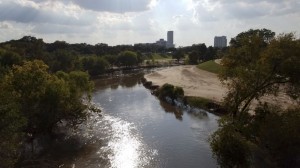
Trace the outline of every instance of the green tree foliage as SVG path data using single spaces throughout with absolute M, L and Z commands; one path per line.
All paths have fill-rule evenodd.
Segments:
M 294 34 L 284 34 L 270 40 L 271 37 L 267 36 L 267 38 L 261 35 L 262 33 L 257 33 L 257 35 L 253 35 L 247 36 L 243 35 L 244 39 L 240 39 L 230 48 L 228 53 L 222 60 L 222 64 L 224 65 L 225 69 L 224 73 L 220 76 L 223 81 L 230 80 L 227 83 L 229 88 L 229 92 L 225 99 L 226 106 L 232 111 L 232 115 L 235 116 L 239 113 L 247 112 L 250 104 L 255 99 L 259 99 L 262 95 L 269 94 L 276 94 L 282 84 L 285 84 L 287 89 L 282 90 L 288 93 L 294 98 L 299 98 L 299 89 L 300 57 L 300 44 L 298 40 L 295 40 Z M 266 31 L 269 36 L 270 32 L 263 29 L 264 33 Z
M 192 49 L 193 47 L 197 49 L 196 50 L 199 54 L 198 60 L 206 60 L 205 57 L 206 51 L 207 53 L 207 48 L 205 44 L 203 42 L 202 44 L 194 45 L 192 45 Z
M 17 160 L 20 154 L 19 148 L 20 148 L 22 140 L 24 135 L 22 129 L 26 124 L 26 119 L 23 114 L 20 113 L 20 106 L 17 101 L 18 94 L 14 90 L 9 82 L 7 77 L 1 79 L 0 84 L 0 88 L 1 92 L 0 97 L 0 149 L 0 167 L 12 167 Z
M 81 60 L 83 67 L 84 70 L 89 72 L 88 73 L 92 76 L 94 76 L 99 75 L 104 73 L 105 71 L 109 66 L 109 64 L 107 60 L 101 57 L 92 56 L 90 57 L 85 57 Z
M 180 87 L 176 87 L 170 84 L 167 83 L 163 85 L 158 91 L 158 97 L 161 99 L 165 100 L 166 97 L 168 97 L 172 99 L 173 100 L 174 100 L 178 98 L 183 98 L 184 94 L 184 90 Z
M 107 60 L 111 67 L 115 66 L 117 64 L 118 56 L 116 55 L 105 55 L 102 57 L 106 60 Z
M 211 46 L 209 46 L 206 51 L 204 56 L 202 57 L 203 59 L 203 61 L 207 61 L 212 60 L 217 58 L 217 48 L 215 48 Z
M 195 51 L 191 51 L 193 52 L 189 53 L 188 58 L 189 56 L 189 62 L 190 64 L 194 64 L 194 65 L 198 64 L 199 57 L 199 53 Z
M 214 156 L 216 156 L 217 161 L 221 167 L 228 168 L 236 167 L 240 168 L 244 168 L 249 166 L 251 155 L 251 154 L 248 142 L 245 139 L 240 133 L 236 131 L 236 127 L 230 123 L 228 119 L 223 119 L 219 121 L 219 126 L 223 129 L 218 129 L 210 138 L 211 147 L 214 153 Z
M 178 61 L 178 63 L 180 59 L 183 58 L 184 58 L 184 51 L 181 49 L 176 50 L 173 54 L 172 57 Z
M 222 62 L 224 69 L 220 77 L 227 86 L 229 90 L 227 95 L 224 100 L 225 106 L 231 117 L 223 118 L 219 129 L 213 135 L 210 141 L 213 152 L 217 159 L 221 167 L 248 167 L 255 162 L 254 156 L 258 154 L 252 149 L 265 153 L 265 159 L 269 160 L 277 166 L 282 167 L 299 167 L 299 160 L 300 154 L 299 147 L 300 143 L 298 134 L 300 126 L 299 112 L 300 52 L 300 43 L 292 33 L 284 34 L 274 37 L 275 33 L 266 29 L 260 30 L 251 30 L 241 33 L 231 41 L 228 53 L 223 57 Z M 276 96 L 279 91 L 287 94 L 297 102 L 295 107 L 291 107 L 286 110 L 282 110 L 279 105 L 275 107 L 265 104 L 258 105 L 254 111 L 256 115 L 249 115 L 249 107 L 253 100 L 260 100 L 263 95 L 272 95 Z
M 69 52 L 65 50 L 57 50 L 51 54 L 46 62 L 49 66 L 51 71 L 54 72 L 59 71 L 63 71 L 68 72 L 76 70 L 80 70 L 81 66 L 78 55 L 77 55 L 73 52 Z
M 86 118 L 87 112 L 87 108 L 89 108 L 90 95 L 93 85 L 89 80 L 89 76 L 87 73 L 79 71 L 74 71 L 67 73 L 59 71 L 55 74 L 48 73 L 48 66 L 41 61 L 35 60 L 26 62 L 22 65 L 14 65 L 11 71 L 3 77 L 0 83 L 1 94 L 0 97 L 0 140 L 1 152 L 0 159 L 5 164 L 13 164 L 18 157 L 19 147 L 23 140 L 22 135 L 26 134 L 30 138 L 34 138 L 40 134 L 51 134 L 57 123 L 64 121 L 75 124 L 82 122 Z
M 22 59 L 20 55 L 12 51 L 3 49 L 0 49 L 0 79 L 1 77 L 1 76 L 5 75 L 13 65 L 19 65 L 21 64 L 23 59 Z
M 281 113 L 281 110 L 276 107 L 270 108 L 272 107 L 262 106 L 257 109 L 256 112 L 261 114 L 254 118 L 253 124 L 254 126 L 250 125 L 248 126 L 252 126 L 253 132 L 257 133 L 256 137 L 258 137 L 260 141 L 258 143 L 260 147 L 264 149 L 264 148 L 268 150 L 270 155 L 274 158 L 279 167 L 299 167 L 300 163 L 299 159 L 300 155 L 300 108 L 295 108 L 289 109 Z
M 19 95 L 18 100 L 23 115 L 27 118 L 28 122 L 26 130 L 27 132 L 32 134 L 44 132 L 51 132 L 56 123 L 62 120 L 77 120 L 84 116 L 86 107 L 83 103 L 81 98 L 85 92 L 89 94 L 91 86 L 89 83 L 88 76 L 85 72 L 76 72 L 74 71 L 69 74 L 63 72 L 59 72 L 55 75 L 50 74 L 47 72 L 48 66 L 41 61 L 34 61 L 32 62 L 25 62 L 23 66 L 14 66 L 12 73 L 10 73 L 8 77 L 10 80 L 15 92 Z
M 138 64 L 144 63 L 143 62 L 145 59 L 145 57 L 141 52 L 137 52 L 137 60 Z
M 22 59 L 20 55 L 11 51 L 1 50 L 0 51 L 0 65 L 4 67 L 8 67 L 11 68 L 13 64 L 14 65 L 20 65 L 22 63 Z
M 119 65 L 123 66 L 127 66 L 125 67 L 130 66 L 128 67 L 133 66 L 138 64 L 138 60 L 137 55 L 135 52 L 129 51 L 123 51 L 125 52 L 121 52 L 118 57 L 118 61 Z

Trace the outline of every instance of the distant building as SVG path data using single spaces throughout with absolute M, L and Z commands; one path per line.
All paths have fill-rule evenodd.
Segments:
M 158 40 L 160 41 L 156 41 L 156 45 L 163 47 L 166 47 L 167 43 L 168 42 L 163 39 Z
M 148 47 L 153 45 L 162 47 L 167 48 L 173 48 L 176 46 L 173 43 L 174 32 L 172 31 L 168 31 L 167 34 L 167 41 L 163 40 L 165 39 L 160 39 L 154 43 L 137 43 L 133 45 L 136 47 L 144 47 L 148 46 Z
M 166 48 L 174 48 L 173 39 L 174 32 L 172 31 L 168 31 L 167 33 L 167 37 Z
M 214 39 L 214 47 L 220 48 L 227 47 L 227 40 L 226 36 L 215 36 Z

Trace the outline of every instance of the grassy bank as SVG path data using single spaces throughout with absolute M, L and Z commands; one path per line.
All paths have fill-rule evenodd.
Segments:
M 214 60 L 210 60 L 212 61 L 209 61 L 202 63 L 197 66 L 197 68 L 208 71 L 214 73 L 218 74 L 222 71 L 223 67 L 219 64 L 217 64 Z
M 193 107 L 206 110 L 217 114 L 226 114 L 226 112 L 224 108 L 219 104 L 209 99 L 208 99 L 201 97 L 186 96 L 185 99 L 187 104 Z

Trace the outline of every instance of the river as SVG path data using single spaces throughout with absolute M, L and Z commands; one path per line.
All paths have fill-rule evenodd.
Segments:
M 139 81 L 143 74 L 136 74 L 119 77 L 100 79 L 95 81 L 95 90 L 92 97 L 93 102 L 101 108 L 101 115 L 92 115 L 87 122 L 81 125 L 75 133 L 82 136 L 82 143 L 86 146 L 76 153 L 76 159 L 71 162 L 72 167 L 90 167 L 139 168 L 143 167 L 148 168 L 186 168 L 201 167 L 210 168 L 217 167 L 216 160 L 212 158 L 212 153 L 207 140 L 210 134 L 216 130 L 218 125 L 217 122 L 218 116 L 199 110 L 183 110 L 160 101 L 147 90 Z

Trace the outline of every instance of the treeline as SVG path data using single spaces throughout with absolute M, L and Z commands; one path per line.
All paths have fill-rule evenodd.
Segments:
M 80 44 L 69 44 L 63 41 L 57 41 L 53 43 L 45 43 L 42 39 L 38 39 L 34 37 L 26 36 L 18 40 L 14 40 L 3 43 L 0 44 L 0 69 L 2 73 L 5 69 L 10 67 L 14 64 L 19 65 L 24 61 L 29 61 L 37 59 L 41 60 L 49 66 L 49 71 L 53 72 L 62 71 L 68 72 L 77 70 L 86 71 L 92 76 L 95 76 L 104 73 L 106 69 L 115 66 L 132 66 L 140 64 L 145 58 L 142 58 L 142 55 L 137 48 L 136 53 L 132 46 L 117 46 L 111 47 L 105 44 L 88 45 L 84 43 Z
M 188 60 L 186 61 L 190 64 L 197 64 L 211 60 L 218 59 L 216 58 L 221 58 L 223 55 L 227 50 L 227 48 L 216 48 L 211 46 L 207 47 L 206 44 L 202 43 L 203 44 L 194 44 L 191 46 L 189 46 L 181 48 L 178 49 L 178 52 L 180 52 L 184 53 L 188 55 Z
M 225 49 L 221 50 L 210 46 L 208 47 L 204 44 L 196 44 L 188 47 L 172 48 L 167 49 L 156 45 L 146 45 L 138 44 L 133 46 L 129 45 L 125 45 L 109 46 L 106 44 L 101 43 L 94 45 L 84 43 L 76 44 L 70 44 L 63 41 L 56 41 L 52 43 L 46 43 L 41 39 L 29 36 L 25 36 L 18 40 L 13 40 L 6 42 L 0 44 L 0 72 L 5 71 L 5 68 L 10 67 L 14 64 L 19 65 L 24 61 L 29 61 L 37 59 L 41 60 L 49 66 L 49 71 L 53 72 L 62 71 L 68 72 L 76 70 L 87 71 L 92 76 L 96 76 L 105 73 L 107 69 L 114 67 L 128 67 L 141 65 L 146 60 L 151 60 L 154 62 L 153 54 L 157 53 L 167 58 L 171 57 L 178 60 L 187 58 L 186 63 L 193 64 L 214 59 L 220 56 Z

